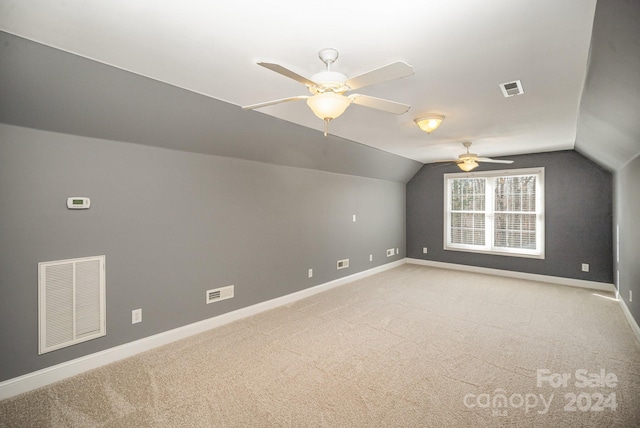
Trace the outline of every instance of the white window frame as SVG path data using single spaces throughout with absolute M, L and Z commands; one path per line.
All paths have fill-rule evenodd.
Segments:
M 444 250 L 520 257 L 541 259 L 545 259 L 545 244 L 544 171 L 544 167 L 534 168 L 457 173 L 444 174 Z M 495 190 L 494 185 L 496 177 L 509 177 L 535 174 L 536 178 L 536 250 L 513 248 L 497 247 L 493 244 L 494 236 L 494 200 Z M 486 178 L 485 185 L 485 245 L 476 245 L 452 243 L 451 234 L 451 217 L 450 213 L 451 201 L 451 186 L 452 180 L 462 178 Z

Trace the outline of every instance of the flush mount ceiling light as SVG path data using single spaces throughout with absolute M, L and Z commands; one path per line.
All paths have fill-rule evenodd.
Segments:
M 416 118 L 414 121 L 421 129 L 429 134 L 438 128 L 441 124 L 445 117 L 442 115 L 431 113 Z

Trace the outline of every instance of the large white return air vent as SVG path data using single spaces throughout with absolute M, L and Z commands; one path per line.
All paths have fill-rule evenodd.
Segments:
M 39 354 L 41 354 L 106 335 L 105 272 L 105 256 L 83 258 L 39 263 L 38 287 L 39 295 Z

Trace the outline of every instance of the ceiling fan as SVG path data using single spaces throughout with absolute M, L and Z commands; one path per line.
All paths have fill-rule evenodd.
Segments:
M 445 160 L 439 160 L 433 162 L 452 162 L 456 163 L 461 170 L 468 172 L 474 169 L 478 166 L 478 162 L 510 164 L 514 162 L 511 160 L 505 160 L 493 159 L 485 157 L 480 157 L 476 154 L 468 152 L 472 142 L 463 142 L 462 144 L 466 149 L 466 153 L 459 155 L 457 159 Z
M 404 77 L 414 74 L 413 67 L 401 60 L 369 71 L 349 79 L 344 74 L 330 70 L 331 66 L 338 57 L 338 50 L 327 48 L 319 51 L 319 57 L 326 66 L 326 70 L 313 75 L 310 79 L 302 76 L 278 64 L 263 62 L 257 64 L 304 84 L 311 94 L 291 97 L 246 106 L 242 109 L 254 109 L 290 101 L 305 100 L 315 115 L 325 122 L 324 135 L 327 135 L 329 121 L 334 119 L 341 115 L 351 103 L 395 114 L 405 113 L 410 107 L 409 105 L 370 96 L 358 94 L 344 95 L 346 92 L 374 84 Z

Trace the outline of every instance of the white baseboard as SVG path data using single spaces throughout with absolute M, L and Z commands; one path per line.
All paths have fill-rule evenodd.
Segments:
M 0 383 L 0 400 L 12 397 L 82 373 L 169 343 L 272 309 L 292 303 L 319 293 L 399 266 L 405 263 L 403 259 L 306 289 L 273 299 L 171 330 L 102 351 L 72 360 L 5 381 Z
M 618 298 L 618 301 L 627 320 L 637 339 L 640 343 L 640 327 L 632 315 L 627 306 L 625 302 L 622 298 Z
M 615 292 L 615 288 L 614 284 L 567 278 L 544 275 L 511 271 L 489 268 L 449 263 L 411 258 L 407 258 L 405 262 L 409 263 L 433 267 L 463 271 L 502 276 L 535 281 L 578 287 L 611 292 Z
M 543 275 L 501 270 L 488 268 L 447 263 L 420 259 L 406 258 L 406 263 L 414 264 L 432 267 L 464 271 L 516 278 L 556 284 L 611 292 L 615 293 L 616 299 L 619 303 L 626 318 L 638 342 L 640 342 L 640 327 L 629 310 L 625 302 L 619 295 L 614 284 L 596 282 Z
M 616 297 L 628 322 L 638 341 L 640 342 L 640 327 L 629 310 L 625 302 L 619 295 L 614 284 L 589 281 L 535 274 L 510 271 L 488 268 L 456 264 L 411 258 L 407 258 L 405 263 L 448 269 L 487 274 L 530 280 L 590 289 L 615 293 Z

